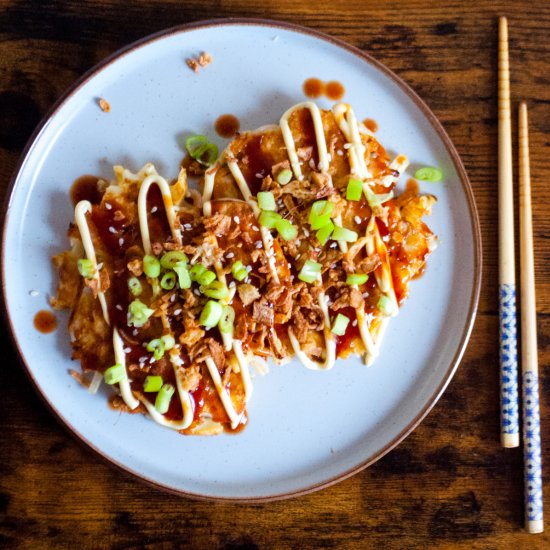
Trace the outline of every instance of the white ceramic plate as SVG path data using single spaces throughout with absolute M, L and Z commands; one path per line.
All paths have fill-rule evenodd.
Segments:
M 403 439 L 424 417 L 446 387 L 465 349 L 477 305 L 481 271 L 480 233 L 470 185 L 454 148 L 432 113 L 407 86 L 383 66 L 352 47 L 307 29 L 266 21 L 228 20 L 207 22 L 160 33 L 120 51 L 82 78 L 58 103 L 30 141 L 13 182 L 3 233 L 3 287 L 7 318 L 22 359 L 36 387 L 60 419 L 83 441 L 117 466 L 162 488 L 190 495 L 224 499 L 263 500 L 293 496 L 333 483 L 372 463 Z M 122 164 L 136 170 L 150 160 L 166 178 L 176 177 L 184 138 L 191 133 L 207 134 L 222 146 L 212 127 L 220 114 L 231 113 L 240 118 L 242 130 L 276 122 L 288 107 L 303 100 L 302 83 L 309 77 L 341 81 L 347 91 L 344 99 L 353 106 L 359 118 L 372 117 L 379 123 L 378 139 L 391 152 L 407 153 L 414 167 L 434 164 L 446 174 L 444 184 L 422 184 L 421 189 L 439 197 L 429 224 L 442 242 L 430 259 L 426 274 L 412 284 L 411 297 L 389 328 L 380 359 L 369 369 L 356 358 L 340 361 L 331 372 L 310 372 L 296 363 L 271 369 L 270 375 L 255 379 L 255 391 L 249 407 L 250 424 L 242 434 L 213 437 L 186 437 L 160 427 L 141 415 L 118 414 L 108 408 L 105 395 L 90 395 L 68 375 L 69 368 L 79 368 L 71 359 L 65 315 L 56 333 L 44 336 L 33 329 L 33 315 L 46 306 L 56 284 L 49 257 L 67 247 L 66 229 L 73 215 L 68 192 L 73 180 L 86 172 L 111 178 L 113 164 Z M 195 75 L 185 64 L 185 58 L 206 50 L 213 56 L 213 63 Z M 98 108 L 97 97 L 107 98 L 112 108 L 108 115 Z M 326 99 L 318 101 L 323 108 L 330 105 Z

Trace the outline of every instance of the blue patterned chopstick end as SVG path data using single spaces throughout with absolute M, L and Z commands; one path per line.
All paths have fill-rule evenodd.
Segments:
M 516 292 L 515 285 L 509 284 L 502 284 L 499 288 L 500 337 L 500 380 L 501 402 L 501 434 L 519 434 L 519 407 L 518 384 L 517 345 L 516 300 Z

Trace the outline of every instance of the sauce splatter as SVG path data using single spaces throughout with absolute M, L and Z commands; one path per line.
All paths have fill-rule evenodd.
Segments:
M 57 327 L 57 320 L 55 316 L 51 311 L 46 310 L 42 310 L 37 312 L 34 318 L 34 325 L 37 330 L 42 333 L 45 334 L 53 332 Z
M 304 94 L 308 97 L 313 98 L 317 98 L 324 94 L 325 90 L 325 86 L 324 82 L 317 78 L 309 78 L 304 82 L 303 87 Z
M 230 138 L 236 135 L 240 128 L 240 123 L 237 117 L 231 114 L 224 114 L 217 119 L 215 123 L 215 129 L 219 136 L 225 138 Z
M 325 95 L 330 99 L 335 101 L 340 99 L 344 96 L 345 92 L 345 88 L 340 82 L 336 81 L 331 81 L 326 84 L 325 91 Z
M 99 183 L 100 179 L 96 176 L 90 175 L 82 175 L 73 182 L 70 192 L 71 202 L 75 205 L 82 200 L 87 200 L 93 204 L 100 204 L 103 195 L 103 191 L 100 187 Z
M 374 133 L 378 130 L 378 125 L 376 121 L 373 119 L 367 118 L 363 120 L 363 124 L 371 131 Z

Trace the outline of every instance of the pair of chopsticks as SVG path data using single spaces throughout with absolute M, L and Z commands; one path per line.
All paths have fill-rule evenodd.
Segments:
M 501 424 L 501 442 L 504 447 L 519 447 L 519 412 L 517 350 L 513 194 L 511 121 L 507 18 L 501 17 L 499 23 L 499 62 L 498 73 L 499 153 L 498 173 L 499 193 L 499 277 Z M 522 403 L 525 511 L 525 527 L 530 534 L 543 532 L 543 515 L 540 424 L 535 291 L 528 130 L 527 107 L 523 101 L 519 107 L 519 191 L 520 213 L 521 335 Z

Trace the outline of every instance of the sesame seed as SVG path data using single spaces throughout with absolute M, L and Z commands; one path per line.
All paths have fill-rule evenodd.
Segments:
M 365 292 L 362 294 L 363 298 L 367 298 L 369 296 L 369 292 L 367 292 L 369 291 Z
M 259 231 L 259 230 L 258 226 L 254 225 L 253 227 L 252 225 L 252 229 L 255 231 Z
M 255 247 L 258 249 L 262 248 L 263 245 L 261 241 L 257 241 L 255 244 Z
M 108 228 L 109 232 L 114 233 L 112 234 L 116 233 L 116 229 L 112 226 L 111 226 Z
M 193 226 L 189 223 L 185 223 L 183 227 L 187 230 L 190 230 L 192 227 Z
M 310 233 L 309 233 L 308 229 L 304 228 L 303 227 L 303 232 L 306 237 L 309 237 Z
M 344 149 L 348 149 L 352 147 L 352 144 L 351 143 L 347 143 L 345 144 L 344 145 Z
M 119 304 L 115 304 L 117 305 L 115 306 L 117 310 L 122 311 L 123 311 L 123 307 Z
M 309 164 L 310 168 L 314 170 L 316 168 L 315 163 L 313 158 L 312 157 L 309 161 Z
M 172 302 L 173 303 L 176 299 L 176 295 L 174 292 L 170 298 L 170 302 Z
M 262 179 L 264 177 L 263 172 L 259 172 L 261 173 L 257 173 L 255 174 L 256 178 Z
M 290 277 L 291 283 L 294 279 L 294 277 L 292 274 Z
M 107 210 L 111 210 L 112 209 L 112 205 L 109 203 L 105 203 L 105 207 Z
M 247 272 L 251 272 L 252 268 L 252 266 L 248 266 L 250 265 L 246 266 L 245 268 Z
M 124 350 L 125 353 L 129 353 L 131 352 L 131 348 L 129 347 L 125 347 Z
M 101 262 L 97 264 L 97 270 L 101 270 L 103 266 L 103 262 Z
M 135 328 L 132 332 L 132 333 L 135 337 L 138 333 L 138 330 L 136 329 Z
M 149 363 L 152 364 L 155 360 L 154 356 L 153 358 L 152 356 L 149 360 Z
M 226 258 L 229 259 L 233 258 L 235 256 L 234 252 L 230 252 L 226 254 Z
M 199 290 L 198 289 L 194 289 L 193 292 L 196 296 L 200 296 L 201 294 Z
M 177 308 L 179 309 L 174 310 L 173 314 L 174 312 L 174 315 L 178 316 L 177 315 L 181 314 L 182 310 L 183 309 Z
M 301 258 L 301 253 L 300 253 L 294 258 L 297 260 L 299 260 L 300 256 Z
M 344 154 L 342 150 L 338 150 L 337 153 L 337 155 L 341 156 L 345 155 Z
M 360 224 L 362 220 L 361 220 L 360 216 L 356 215 L 354 218 L 355 222 L 358 224 Z
M 358 323 L 357 319 L 354 319 L 352 323 L 352 326 L 355 327 L 356 327 Z
M 35 290 L 31 290 L 29 293 L 30 296 L 35 297 L 39 295 L 39 292 Z
M 124 244 L 124 240 L 121 236 L 118 241 L 119 246 L 122 246 Z
M 157 212 L 158 208 L 159 207 L 155 206 L 151 209 L 151 213 L 153 213 Z
M 328 246 L 333 249 L 337 247 L 338 246 L 337 242 L 333 242 Z
M 239 224 L 240 223 L 240 219 L 239 216 L 235 216 L 234 215 L 233 220 L 236 224 Z
M 236 283 L 235 281 L 231 281 L 228 286 L 230 287 L 228 288 L 234 288 L 236 287 Z

